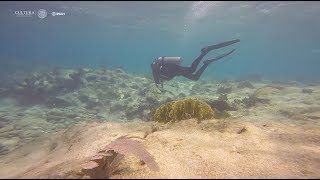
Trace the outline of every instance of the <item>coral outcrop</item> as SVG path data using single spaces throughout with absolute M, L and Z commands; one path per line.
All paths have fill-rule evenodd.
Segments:
M 168 122 L 173 121 L 177 121 L 185 119 L 196 118 L 200 120 L 210 119 L 214 117 L 214 112 L 210 106 L 210 105 L 203 101 L 198 99 L 188 98 L 190 99 L 185 99 L 173 101 L 167 103 L 162 105 L 154 111 L 153 118 L 154 121 L 167 123 Z

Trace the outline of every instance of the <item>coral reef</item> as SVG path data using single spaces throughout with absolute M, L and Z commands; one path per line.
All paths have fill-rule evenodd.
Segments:
M 283 84 L 279 84 L 275 83 L 277 84 L 269 84 L 265 86 L 265 88 L 269 88 L 267 87 L 279 90 L 283 90 L 287 87 Z
M 235 81 L 239 81 L 237 82 L 241 81 L 248 81 L 257 82 L 261 82 L 263 79 L 263 74 L 256 73 L 254 74 L 249 74 L 239 78 Z
M 215 119 L 225 119 L 231 116 L 229 112 L 228 114 L 228 112 L 224 110 L 225 111 L 215 111 L 214 116 Z
M 46 106 L 50 108 L 63 108 L 73 105 L 70 102 L 64 99 L 57 97 L 49 97 L 45 102 Z
M 55 126 L 59 127 L 64 128 L 75 123 L 80 121 L 84 121 L 88 119 L 96 119 L 96 115 L 92 113 L 87 112 L 84 110 L 79 109 L 71 106 L 72 107 L 60 108 L 53 108 L 43 113 L 43 117 L 46 121 L 51 123 Z
M 234 103 L 232 104 L 228 102 L 228 99 L 227 94 L 220 94 L 218 98 L 219 99 L 213 100 L 206 100 L 206 102 L 210 105 L 213 110 L 214 108 L 214 118 L 217 119 L 223 119 L 227 118 L 231 116 L 229 112 L 228 114 L 228 111 L 236 111 L 237 109 L 236 105 Z
M 195 94 L 203 93 L 204 94 L 208 92 L 210 92 L 214 89 L 216 88 L 216 84 L 206 83 L 208 84 L 205 84 L 200 82 L 198 83 L 193 85 L 191 89 L 190 93 Z
M 33 73 L 27 76 L 22 82 L 15 85 L 11 87 L 12 91 L 11 95 L 17 98 L 21 104 L 36 104 L 44 101 L 48 98 L 53 97 L 61 93 L 66 93 L 74 90 L 80 86 L 84 84 L 82 78 L 85 72 L 83 69 L 79 69 L 77 72 L 71 71 L 62 72 L 55 70 L 52 72 L 46 73 Z
M 255 87 L 252 85 L 253 84 L 248 81 L 243 81 L 239 83 L 237 87 L 241 89 L 245 88 L 249 88 L 252 89 Z
M 153 120 L 157 121 L 158 122 L 165 122 L 174 121 L 193 118 L 197 118 L 198 120 L 202 120 L 209 119 L 213 118 L 214 112 L 210 106 L 210 105 L 203 101 L 197 99 L 193 99 L 189 98 L 190 99 L 185 99 L 173 101 L 167 103 L 162 105 L 154 111 L 153 116 Z
M 219 87 L 218 87 L 216 92 L 219 94 L 227 94 L 231 93 L 232 89 L 232 87 L 230 86 L 221 86 Z
M 281 85 L 293 85 L 294 86 L 300 84 L 296 81 L 284 80 L 272 80 L 271 82 L 272 84 Z
M 311 89 L 304 88 L 303 90 L 302 88 L 302 93 L 305 93 L 310 94 L 314 92 L 314 91 L 315 90 Z
M 281 85 L 268 84 L 270 85 L 266 85 L 257 89 L 253 92 L 252 97 L 251 99 L 253 100 L 254 98 L 263 99 L 269 99 L 273 96 L 281 93 L 281 91 L 285 89 L 285 87 Z
M 264 104 L 268 104 L 270 103 L 270 99 L 265 99 L 257 97 L 256 94 L 252 94 L 247 97 L 243 98 L 242 100 L 236 99 L 235 98 L 234 103 L 239 104 L 239 103 L 243 105 L 244 107 L 249 108 L 253 107 L 257 104 L 259 103 Z
M 216 110 L 221 112 L 222 111 L 236 111 L 237 109 L 237 107 L 233 104 L 229 103 L 228 100 L 227 94 L 220 94 L 218 98 L 219 99 L 213 100 L 206 100 L 206 101 L 211 107 L 212 108 L 216 111 Z
M 92 109 L 100 105 L 101 105 L 101 104 L 98 97 L 96 95 L 92 94 L 83 94 L 81 93 L 78 98 L 79 98 L 80 101 L 86 105 L 84 106 L 88 109 Z
M 224 84 L 227 85 L 231 83 L 233 81 L 229 80 L 231 79 L 225 78 L 221 80 L 220 83 L 220 84 Z
M 1 76 L 0 87 L 0 137 L 3 143 L 10 151 L 21 144 L 29 142 L 44 133 L 54 132 L 79 122 L 95 121 L 132 121 L 137 120 L 150 121 L 154 120 L 155 109 L 161 106 L 165 117 L 159 122 L 165 122 L 177 119 L 197 118 L 195 112 L 180 112 L 182 109 L 173 111 L 169 118 L 169 109 L 163 108 L 166 103 L 171 107 L 174 101 L 191 97 L 201 100 L 207 103 L 214 112 L 212 118 L 227 118 L 231 114 L 235 117 L 240 117 L 252 114 L 260 114 L 261 104 L 268 109 L 272 109 L 272 113 L 279 113 L 279 109 L 285 110 L 289 101 L 291 107 L 287 111 L 305 106 L 319 106 L 320 97 L 318 87 L 298 86 L 281 84 L 269 81 L 255 83 L 246 79 L 236 82 L 232 80 L 225 79 L 219 83 L 218 80 L 206 81 L 192 81 L 181 79 L 165 82 L 165 88 L 157 88 L 151 76 L 130 74 L 121 69 L 88 69 L 84 68 L 74 69 L 56 69 L 24 73 L 15 73 L 11 76 Z M 305 120 L 312 120 L 316 116 L 312 114 L 303 116 Z M 175 108 L 186 108 L 183 104 L 175 103 Z M 294 118 L 297 122 L 298 116 L 283 116 L 283 118 Z M 270 107 L 269 101 L 273 101 Z

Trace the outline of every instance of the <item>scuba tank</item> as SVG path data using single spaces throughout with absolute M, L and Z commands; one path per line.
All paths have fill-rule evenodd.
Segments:
M 156 60 L 162 61 L 166 63 L 173 63 L 179 65 L 181 63 L 182 59 L 182 57 L 160 57 Z

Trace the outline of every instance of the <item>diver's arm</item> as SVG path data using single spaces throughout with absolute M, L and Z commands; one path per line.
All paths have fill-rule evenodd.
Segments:
M 163 87 L 163 80 L 161 79 L 159 79 L 159 84 L 161 84 L 162 89 Z M 157 86 L 158 88 L 158 84 L 156 84 Z
M 161 84 L 162 90 L 163 88 L 163 81 L 161 80 L 159 80 L 160 83 L 159 84 Z M 156 87 L 159 88 L 158 84 L 159 83 L 155 83 Z

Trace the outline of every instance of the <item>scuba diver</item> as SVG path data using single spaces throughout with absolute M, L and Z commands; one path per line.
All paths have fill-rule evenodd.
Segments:
M 235 39 L 235 40 L 228 41 L 206 47 L 201 49 L 201 53 L 198 58 L 195 59 L 190 67 L 185 67 L 178 65 L 181 63 L 182 59 L 181 57 L 160 57 L 154 60 L 151 66 L 153 77 L 157 87 L 160 83 L 163 89 L 163 81 L 168 81 L 172 79 L 177 76 L 183 76 L 191 80 L 196 81 L 197 81 L 203 72 L 209 64 L 222 58 L 234 52 L 236 50 L 235 49 L 214 58 L 209 59 L 204 61 L 202 67 L 194 74 L 193 74 L 196 70 L 198 65 L 204 56 L 211 51 L 217 49 L 231 45 L 240 41 L 239 39 Z

